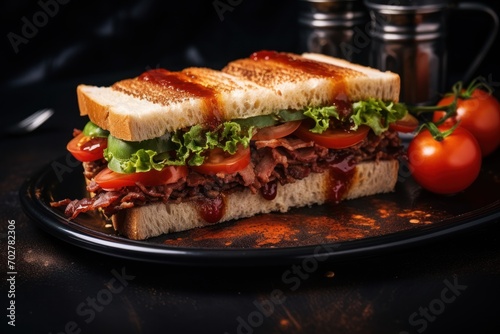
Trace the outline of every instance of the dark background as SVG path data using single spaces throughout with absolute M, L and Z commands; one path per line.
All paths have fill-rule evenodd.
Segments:
M 162 66 L 174 70 L 189 66 L 200 66 L 221 67 L 230 60 L 248 55 L 252 52 L 261 49 L 296 50 L 297 30 L 297 1 L 234 1 L 223 14 L 221 19 L 214 6 L 214 1 L 159 1 L 155 0 L 135 1 L 78 1 L 74 0 L 59 6 L 57 14 L 49 20 L 27 44 L 21 44 L 16 54 L 6 35 L 10 32 L 20 34 L 23 23 L 22 17 L 30 19 L 42 7 L 35 1 L 14 1 L 2 4 L 1 12 L 2 32 L 2 81 L 18 85 L 43 80 L 54 80 L 96 73 L 119 71 L 129 71 L 139 73 L 150 67 Z
M 18 87 L 38 82 L 75 78 L 82 80 L 88 75 L 95 74 L 127 72 L 134 76 L 148 68 L 159 66 L 174 70 L 189 66 L 205 66 L 220 68 L 229 61 L 239 57 L 245 57 L 254 51 L 265 49 L 300 52 L 298 15 L 300 0 L 284 0 L 267 1 L 261 0 L 221 0 L 161 1 L 155 0 L 133 1 L 93 1 L 61 0 L 61 4 L 53 0 L 25 1 L 4 1 L 0 6 L 0 51 L 1 81 L 3 85 Z M 449 71 L 457 78 L 477 53 L 491 27 L 489 20 L 484 14 L 472 12 L 463 13 L 452 11 L 449 23 Z M 8 37 L 9 32 L 21 36 L 25 18 L 32 24 L 37 13 L 43 9 L 42 3 L 52 11 L 49 16 L 25 43 L 19 45 L 16 53 Z M 500 54 L 497 47 L 490 51 L 477 74 L 485 76 L 498 71 L 495 64 Z M 499 3 L 493 0 L 482 1 L 498 11 Z M 228 7 L 217 12 L 215 3 L 225 3 Z

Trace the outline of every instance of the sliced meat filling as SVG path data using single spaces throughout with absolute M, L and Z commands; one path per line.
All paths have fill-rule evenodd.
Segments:
M 230 174 L 204 175 L 191 171 L 188 176 L 172 184 L 153 186 L 145 186 L 139 183 L 134 186 L 108 191 L 102 190 L 96 182 L 90 181 L 87 187 L 88 191 L 95 194 L 95 196 L 78 200 L 64 200 L 50 204 L 55 207 L 66 206 L 65 214 L 74 219 L 79 213 L 100 208 L 105 214 L 110 216 L 120 210 L 136 206 L 140 206 L 155 202 L 164 202 L 177 203 L 188 200 L 192 200 L 204 197 L 215 198 L 222 192 L 228 193 L 248 188 L 255 193 L 269 182 L 278 182 L 282 184 L 291 183 L 306 177 L 311 173 L 320 173 L 328 169 L 328 161 L 334 160 L 337 155 L 349 156 L 356 162 L 397 159 L 403 152 L 400 140 L 397 133 L 392 131 L 386 131 L 379 137 L 371 133 L 361 142 L 355 146 L 340 150 L 327 149 L 312 142 L 305 141 L 294 137 L 252 142 L 251 163 L 243 170 Z M 105 159 L 90 163 L 84 163 L 84 175 L 89 181 L 107 165 Z

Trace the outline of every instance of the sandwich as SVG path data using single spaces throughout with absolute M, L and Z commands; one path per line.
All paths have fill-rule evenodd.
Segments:
M 119 81 L 108 87 L 78 85 L 77 92 L 80 114 L 90 119 L 82 130 L 74 130 L 74 137 L 67 145 L 69 151 L 82 162 L 88 197 L 79 199 L 61 199 L 50 204 L 55 207 L 63 207 L 66 215 L 72 219 L 85 212 L 97 210 L 110 220 L 118 233 L 128 238 L 138 240 L 270 212 L 285 212 L 293 208 L 330 203 L 393 191 L 397 180 L 399 161 L 403 149 L 395 126 L 408 114 L 404 105 L 398 102 L 400 83 L 399 76 L 324 55 L 258 51 L 249 57 L 230 62 L 221 70 L 193 67 L 178 71 L 159 69 L 149 70 L 136 77 Z

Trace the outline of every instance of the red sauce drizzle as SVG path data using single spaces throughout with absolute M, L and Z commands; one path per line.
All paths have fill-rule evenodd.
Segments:
M 328 78 L 336 81 L 335 86 L 335 91 L 333 95 L 335 96 L 331 102 L 345 101 L 344 106 L 347 102 L 348 104 L 344 80 L 347 69 L 330 64 L 329 64 L 285 53 L 281 53 L 274 51 L 265 51 L 254 52 L 249 58 L 255 61 L 270 61 L 281 64 L 294 69 L 303 71 L 308 74 Z
M 216 198 L 204 198 L 197 200 L 198 211 L 203 220 L 209 224 L 213 224 L 218 222 L 223 217 L 225 210 L 225 201 L 223 195 L 219 194 Z
M 330 171 L 329 185 L 328 190 L 329 188 L 328 200 L 332 203 L 339 203 L 344 197 L 347 191 L 349 190 L 353 176 L 355 171 L 356 163 L 352 155 L 347 155 L 337 154 L 333 159 L 329 161 L 329 173 Z
M 209 113 L 205 115 L 205 125 L 213 129 L 224 121 L 220 109 L 217 97 L 217 92 L 213 89 L 197 83 L 193 81 L 194 79 L 180 72 L 171 72 L 165 69 L 154 69 L 143 73 L 137 78 L 140 80 L 147 81 L 165 88 L 189 94 L 193 97 L 202 98 L 205 100 Z
M 340 74 L 336 67 L 332 65 L 324 64 L 320 62 L 303 58 L 296 57 L 292 55 L 284 53 L 280 53 L 275 51 L 258 51 L 260 52 L 255 52 L 249 57 L 256 61 L 266 61 L 270 60 L 276 62 L 298 69 L 313 75 L 327 76 L 329 77 L 334 76 Z
M 277 186 L 277 181 L 273 181 L 266 183 L 262 188 L 261 186 L 260 191 L 263 198 L 267 200 L 273 200 L 276 198 L 278 185 Z

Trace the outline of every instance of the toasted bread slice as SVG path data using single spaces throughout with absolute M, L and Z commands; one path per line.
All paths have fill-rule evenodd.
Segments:
M 81 115 L 88 115 L 91 121 L 110 132 L 114 136 L 123 140 L 138 141 L 159 137 L 166 133 L 197 124 L 213 124 L 220 121 L 270 114 L 282 109 L 303 109 L 308 106 L 318 106 L 329 105 L 336 100 L 346 100 L 355 101 L 373 97 L 397 102 L 399 95 L 399 75 L 389 72 L 384 72 L 327 56 L 312 54 L 302 56 L 286 53 L 287 57 L 300 66 L 295 66 L 271 59 L 257 61 L 251 58 L 242 59 L 231 62 L 221 71 L 205 68 L 188 68 L 179 72 L 170 72 L 163 70 L 166 77 L 155 82 L 146 80 L 140 77 L 120 81 L 109 87 L 100 87 L 81 85 L 77 88 L 78 101 Z M 311 66 L 315 71 L 308 70 Z
M 316 204 L 322 204 L 328 201 L 331 191 L 329 187 L 332 181 L 329 171 L 322 173 L 314 173 L 303 179 L 283 186 L 278 186 L 277 195 L 274 200 L 266 200 L 261 196 L 254 194 L 249 190 L 229 194 L 224 197 L 225 207 L 224 214 L 218 223 L 235 219 L 254 216 L 258 214 L 278 211 L 285 212 L 291 208 L 310 206 Z M 167 233 L 177 232 L 208 225 L 200 215 L 199 206 L 196 202 L 184 202 L 177 204 L 157 203 L 120 211 L 112 217 L 113 226 L 121 234 L 131 239 L 140 240 Z M 398 169 L 398 160 L 388 160 L 390 161 L 364 162 L 356 166 L 354 175 L 345 194 L 343 199 L 352 199 L 380 193 L 392 192 L 397 181 Z
M 276 53 L 276 57 L 262 58 L 245 58 L 230 62 L 222 71 L 254 82 L 258 84 L 275 90 L 283 99 L 282 109 L 300 109 L 306 106 L 318 106 L 329 105 L 336 100 L 347 100 L 354 101 L 366 99 L 371 97 L 389 101 L 398 101 L 400 89 L 400 79 L 397 74 L 390 72 L 384 72 L 371 68 L 351 63 L 347 61 L 319 54 L 307 54 L 303 56 L 287 53 Z
M 198 124 L 212 124 L 222 121 L 261 115 L 271 113 L 279 108 L 280 98 L 273 90 L 223 72 L 206 68 L 189 68 L 179 72 L 167 72 L 163 82 L 154 82 L 143 80 L 139 77 L 120 81 L 109 87 L 101 87 L 82 85 L 77 86 L 78 101 L 81 115 L 88 115 L 90 120 L 102 128 L 110 131 L 112 135 L 123 140 L 138 141 L 155 138 L 169 132 Z

